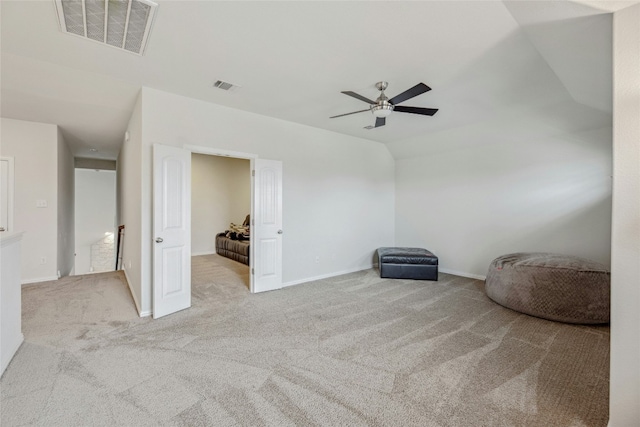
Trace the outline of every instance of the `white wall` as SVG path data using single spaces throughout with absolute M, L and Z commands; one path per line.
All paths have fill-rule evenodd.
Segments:
M 123 268 L 137 308 L 140 315 L 149 315 L 151 307 L 150 302 L 151 294 L 148 284 L 143 291 L 142 283 L 148 283 L 150 273 L 148 269 L 149 261 L 146 261 L 147 270 L 142 271 L 142 202 L 142 158 L 141 154 L 142 134 L 142 105 L 141 96 L 139 96 L 128 125 L 129 140 L 123 142 L 117 161 L 117 187 L 118 225 L 125 225 L 122 252 Z M 144 227 L 150 227 L 150 215 L 148 211 Z M 146 238 L 150 238 L 150 231 L 147 230 Z M 150 251 L 145 255 L 150 256 Z
M 231 193 L 231 197 L 229 197 L 229 213 L 228 220 L 222 230 L 219 230 L 218 232 L 226 230 L 231 222 L 242 224 L 251 210 L 251 179 L 250 164 L 249 160 L 243 159 L 230 159 L 229 168 L 229 186 Z
M 116 188 L 116 171 L 85 169 L 75 169 L 75 251 L 76 255 L 75 266 L 75 274 L 86 274 L 90 272 L 107 271 L 113 270 L 115 266 L 115 258 L 107 270 L 97 268 L 91 264 L 91 246 L 99 241 L 105 240 L 105 232 L 117 233 L 115 223 L 116 215 L 115 196 Z
M 611 189 L 611 128 L 607 127 L 579 132 L 560 133 L 552 136 L 535 136 L 535 120 L 541 117 L 529 116 L 531 123 L 525 123 L 517 130 L 510 127 L 502 131 L 500 125 L 487 134 L 471 128 L 464 137 L 455 140 L 445 135 L 430 135 L 420 141 L 431 149 L 426 156 L 398 159 L 396 165 L 396 240 L 399 245 L 426 247 L 438 255 L 442 269 L 474 277 L 483 277 L 492 259 L 503 254 L 522 251 L 544 251 L 582 256 L 609 265 L 610 259 Z
M 23 283 L 37 282 L 57 279 L 57 208 L 58 201 L 57 190 L 58 172 L 57 163 L 58 139 L 57 126 L 53 125 L 2 118 L 0 155 L 14 158 L 15 185 L 14 222 L 14 231 L 23 231 L 21 273 Z M 46 200 L 47 208 L 36 207 L 36 200 Z
M 612 282 L 610 408 L 610 427 L 640 426 L 640 136 L 640 3 L 614 13 L 614 157 L 612 251 L 611 276 Z
M 284 207 L 283 274 L 285 284 L 298 283 L 316 277 L 363 269 L 371 266 L 374 252 L 377 247 L 393 244 L 394 190 L 394 162 L 384 145 L 378 143 L 236 110 L 148 88 L 142 88 L 142 113 L 143 133 L 141 205 L 143 221 L 141 231 L 141 303 L 142 311 L 151 310 L 151 152 L 153 143 L 177 146 L 194 145 L 255 154 L 263 158 L 283 161 L 283 203 Z
M 473 277 L 484 277 L 491 260 L 506 253 L 522 251 L 545 251 L 581 256 L 609 265 L 610 259 L 612 128 L 611 102 L 606 82 L 596 88 L 583 82 L 602 82 L 611 77 L 606 63 L 610 61 L 610 16 L 604 15 L 596 20 L 555 19 L 550 27 L 526 19 L 536 15 L 532 7 L 544 15 L 545 8 L 525 2 L 506 5 L 524 27 L 505 38 L 500 47 L 487 51 L 468 68 L 442 82 L 444 90 L 466 94 L 457 105 L 445 104 L 431 120 L 431 131 L 416 137 L 391 143 L 387 146 L 396 159 L 396 240 L 397 245 L 423 246 L 434 251 L 439 257 L 442 270 Z M 579 37 L 586 28 L 603 35 L 597 52 L 586 48 L 590 39 Z M 588 91 L 588 105 L 576 101 L 582 90 Z M 550 17 L 560 9 L 547 8 Z
M 467 105 L 450 106 L 438 112 L 433 121 L 433 131 L 416 137 L 387 144 L 396 161 L 396 244 L 426 247 L 438 255 L 442 270 L 473 277 L 485 277 L 491 259 L 507 253 L 522 251 L 546 251 L 582 256 L 608 265 L 610 261 L 611 189 L 611 113 L 577 103 L 553 71 L 537 53 L 535 47 L 521 37 L 515 39 L 521 52 L 519 56 L 489 53 L 460 77 L 453 77 L 452 82 L 463 87 L 468 78 L 480 79 L 485 87 L 481 104 L 471 95 Z M 463 126 L 442 127 L 450 115 L 467 117 Z M 505 78 L 504 69 L 511 71 Z
M 250 160 L 199 154 L 193 153 L 191 167 L 192 175 L 191 244 L 192 255 L 215 253 L 215 235 L 228 229 L 230 222 L 241 224 L 246 215 L 250 213 L 251 201 Z
M 74 214 L 74 158 L 63 137 L 59 127 L 57 131 L 58 142 L 57 146 L 58 152 L 58 175 L 57 179 L 58 185 L 57 220 L 57 269 L 61 277 L 71 274 L 74 266 L 74 225 L 75 221 Z

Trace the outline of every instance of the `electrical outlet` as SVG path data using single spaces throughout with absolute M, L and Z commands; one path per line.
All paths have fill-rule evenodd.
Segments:
M 315 258 L 315 263 L 319 263 L 320 262 L 320 258 L 321 257 L 317 256 Z

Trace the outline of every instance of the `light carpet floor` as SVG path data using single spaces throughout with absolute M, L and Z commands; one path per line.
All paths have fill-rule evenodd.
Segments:
M 216 255 L 193 257 L 193 308 L 160 319 L 138 318 L 122 274 L 118 272 L 66 278 L 23 288 L 23 329 L 25 341 L 1 379 L 1 425 L 84 426 L 294 426 L 606 426 L 608 417 L 609 327 L 565 325 L 520 314 L 493 303 L 483 293 L 483 282 L 441 273 L 439 282 L 380 279 L 376 270 L 368 270 L 256 295 L 247 292 L 248 268 Z

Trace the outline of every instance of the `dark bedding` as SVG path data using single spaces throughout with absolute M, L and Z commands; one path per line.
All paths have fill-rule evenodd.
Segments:
M 227 237 L 225 233 L 220 233 L 216 236 L 215 245 L 217 254 L 229 258 L 247 265 L 249 265 L 249 257 L 250 249 L 249 240 L 233 240 Z

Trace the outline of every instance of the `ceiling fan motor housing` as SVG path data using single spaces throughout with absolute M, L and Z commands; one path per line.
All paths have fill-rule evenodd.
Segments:
M 370 106 L 371 112 L 377 117 L 386 117 L 390 115 L 394 108 L 393 104 L 391 104 L 387 99 L 381 100 L 383 99 L 378 98 L 377 103 Z
M 384 90 L 388 87 L 388 82 L 382 81 L 377 83 L 376 84 L 376 88 L 381 91 L 381 95 L 377 98 L 376 103 L 371 105 L 370 109 L 373 115 L 377 117 L 386 117 L 390 115 L 394 108 L 393 104 L 390 103 L 388 97 L 384 94 Z

